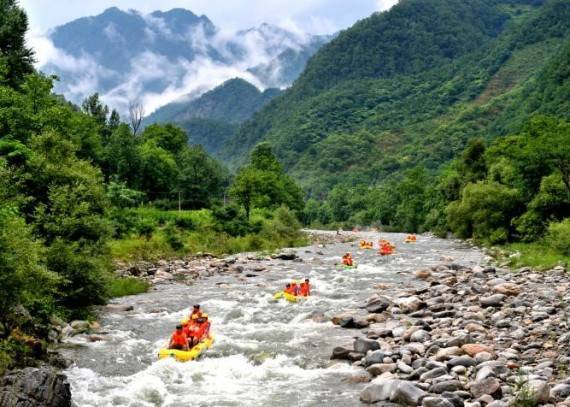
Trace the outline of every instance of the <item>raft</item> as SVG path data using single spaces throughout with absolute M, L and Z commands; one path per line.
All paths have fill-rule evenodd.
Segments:
M 161 359 L 169 358 L 173 358 L 180 362 L 184 362 L 196 360 L 200 355 L 212 346 L 214 341 L 214 335 L 210 334 L 208 337 L 196 345 L 190 350 L 188 351 L 169 349 L 160 349 L 158 353 L 158 358 Z
M 412 243 L 416 243 L 416 240 L 408 239 L 407 239 L 403 242 L 408 244 Z
M 284 292 L 285 291 L 280 291 L 275 294 L 273 298 L 276 300 L 283 298 L 288 301 L 291 302 L 296 302 L 302 299 L 307 298 L 305 297 L 292 295 L 292 294 Z

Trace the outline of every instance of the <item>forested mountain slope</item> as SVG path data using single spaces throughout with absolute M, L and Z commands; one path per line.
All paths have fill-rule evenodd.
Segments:
M 568 117 L 568 70 L 567 49 L 570 20 L 570 4 L 569 0 L 529 1 L 478 0 L 474 1 L 403 0 L 389 12 L 374 15 L 342 33 L 310 60 L 306 70 L 292 88 L 276 99 L 243 126 L 221 153 L 237 167 L 249 149 L 259 141 L 270 141 L 290 173 L 299 179 L 313 196 L 322 196 L 336 184 L 378 184 L 420 164 L 433 171 L 462 152 L 468 140 L 477 137 L 490 139 L 519 130 L 528 115 L 534 113 L 556 113 Z
M 193 144 L 201 144 L 209 153 L 216 154 L 227 139 L 234 135 L 240 124 L 249 119 L 275 97 L 280 94 L 281 90 L 274 88 L 269 88 L 262 92 L 253 85 L 240 78 L 234 78 L 206 93 L 197 99 L 186 101 L 180 101 L 169 104 L 159 109 L 145 120 L 145 124 L 160 123 L 176 123 L 186 130 L 189 135 L 189 141 Z

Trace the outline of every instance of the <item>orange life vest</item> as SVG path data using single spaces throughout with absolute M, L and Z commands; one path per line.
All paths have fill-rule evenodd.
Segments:
M 186 335 L 183 331 L 179 333 L 177 332 L 179 331 L 175 331 L 172 335 L 171 340 L 174 345 L 187 346 L 188 344 L 188 340 Z
M 301 282 L 299 295 L 304 296 L 310 296 L 310 285 L 307 283 L 302 283 Z

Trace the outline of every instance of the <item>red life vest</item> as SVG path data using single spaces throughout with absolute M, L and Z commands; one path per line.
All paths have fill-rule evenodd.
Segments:
M 188 342 L 187 336 L 186 335 L 183 331 L 179 333 L 178 331 L 175 331 L 172 336 L 171 340 L 174 345 L 187 346 Z
M 304 296 L 306 296 L 305 297 L 310 295 L 310 287 L 308 283 L 301 283 L 300 286 L 300 294 L 298 295 Z

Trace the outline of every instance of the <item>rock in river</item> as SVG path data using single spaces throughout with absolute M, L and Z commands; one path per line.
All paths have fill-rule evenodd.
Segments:
M 22 370 L 10 372 L 0 379 L 0 406 L 7 407 L 71 407 L 71 392 L 66 376 L 48 368 L 27 368 Z

